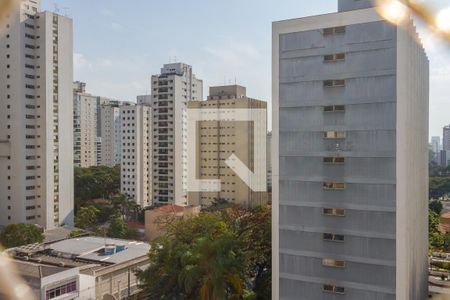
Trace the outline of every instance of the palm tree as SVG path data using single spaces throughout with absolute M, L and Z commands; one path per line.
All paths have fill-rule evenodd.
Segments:
M 192 250 L 185 253 L 181 260 L 184 264 L 184 268 L 180 274 L 180 278 L 183 282 L 186 290 L 186 295 L 204 300 L 240 299 L 244 292 L 243 263 L 236 254 L 238 250 L 238 242 L 233 234 L 226 234 L 225 236 L 212 239 L 206 237 L 202 237 L 195 240 Z

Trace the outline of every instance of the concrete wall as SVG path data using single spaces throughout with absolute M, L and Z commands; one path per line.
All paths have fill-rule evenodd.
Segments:
M 273 162 L 273 299 L 336 299 L 425 299 L 426 281 L 426 250 L 426 223 L 425 186 L 428 104 L 426 99 L 428 74 L 423 52 L 412 45 L 413 38 L 402 38 L 396 27 L 380 20 L 373 8 L 274 23 L 273 44 Z M 345 34 L 322 36 L 322 27 L 346 26 Z M 325 283 L 345 288 L 345 295 L 335 295 L 322 291 Z M 345 210 L 345 217 L 324 216 L 322 208 L 339 208 Z M 344 269 L 322 266 L 322 259 L 333 259 L 346 262 Z M 344 190 L 323 190 L 323 182 L 341 182 L 346 184 Z M 325 131 L 343 131 L 347 135 L 341 139 L 323 139 Z M 344 242 L 330 242 L 323 239 L 324 232 L 345 236 Z M 324 55 L 346 53 L 344 61 L 324 62 Z M 323 157 L 344 157 L 345 163 L 341 165 L 324 164 Z M 324 80 L 345 80 L 345 87 L 324 87 Z M 345 112 L 323 112 L 326 105 L 345 105 Z M 399 65 L 399 56 L 405 56 L 409 61 Z M 418 234 L 420 245 L 413 241 L 412 233 Z M 406 174 L 418 174 L 412 183 Z M 418 163 L 407 165 L 406 160 L 413 160 Z M 404 85 L 407 76 L 412 84 Z M 406 194 L 409 200 L 411 207 L 407 207 Z M 408 71 L 400 71 L 410 65 Z
M 353 10 L 358 9 L 364 9 L 369 8 L 374 6 L 376 0 L 338 0 L 338 11 L 340 12 Z
M 397 299 L 405 299 L 418 300 L 427 298 L 428 286 L 427 282 L 428 276 L 427 268 L 428 240 L 428 146 L 429 102 L 429 62 L 421 45 L 417 44 L 418 37 L 413 22 L 408 20 L 398 29 L 397 40 L 397 144 L 397 187 L 396 191 L 397 209 Z

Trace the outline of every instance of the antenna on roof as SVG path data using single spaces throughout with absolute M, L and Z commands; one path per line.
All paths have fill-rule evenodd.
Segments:
M 64 16 L 68 17 L 69 15 L 68 10 L 69 12 L 69 8 L 67 7 L 63 7 L 61 8 L 64 12 Z
M 57 3 L 53 3 L 54 5 L 54 11 L 55 13 L 59 13 L 60 11 L 59 7 Z

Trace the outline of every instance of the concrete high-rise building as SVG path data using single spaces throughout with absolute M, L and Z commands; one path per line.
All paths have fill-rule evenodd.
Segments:
M 251 167 L 257 164 L 266 163 L 263 151 L 255 151 L 254 138 L 254 122 L 230 121 L 198 121 L 195 140 L 197 156 L 197 168 L 195 172 L 195 178 L 200 180 L 211 179 L 221 179 L 221 192 L 188 192 L 188 201 L 189 205 L 209 205 L 216 200 L 225 200 L 229 202 L 251 207 L 267 203 L 267 192 L 255 192 L 226 164 L 226 160 L 234 153 L 245 165 Z M 188 109 L 214 110 L 218 109 L 230 111 L 240 109 L 267 109 L 267 102 L 253 99 L 246 97 L 246 88 L 238 85 L 210 87 L 210 95 L 206 101 L 188 101 Z M 267 124 L 265 124 L 264 130 L 267 130 Z
M 431 138 L 431 143 L 432 149 L 431 149 L 434 153 L 438 153 L 441 149 L 441 144 L 440 137 L 438 136 L 434 136 L 432 137 Z
M 273 232 L 273 299 L 348 299 L 419 300 L 428 298 L 427 234 L 428 158 L 429 63 L 412 21 L 407 14 L 398 27 L 382 19 L 370 0 L 339 0 L 339 13 L 316 16 L 273 23 Z
M 38 224 L 48 229 L 64 224 L 73 225 L 73 163 L 72 84 L 73 64 L 72 19 L 48 12 L 40 12 L 40 0 L 26 0 L 21 2 L 19 10 L 12 12 L 0 37 L 0 73 L 3 77 L 0 84 L 0 225 L 22 222 Z
M 120 164 L 120 106 L 129 103 L 98 96 L 92 95 L 86 92 L 86 84 L 82 82 L 74 82 L 74 160 L 75 166 L 85 168 L 102 165 L 110 167 Z
M 442 150 L 449 151 L 450 151 L 450 125 L 443 127 L 443 139 L 442 141 L 443 145 Z
M 172 64 L 165 64 L 158 75 L 153 75 L 151 80 L 152 88 L 152 100 L 151 98 L 153 129 L 153 203 L 164 203 L 185 204 L 187 201 L 187 134 L 187 105 L 188 101 L 203 100 L 203 82 L 194 75 L 191 66 L 181 63 L 174 63 Z
M 121 129 L 121 193 L 126 195 L 142 207 L 148 206 L 152 204 L 152 146 L 151 142 L 152 132 L 152 114 L 151 107 L 147 105 L 138 104 L 136 105 L 124 105 L 120 107 Z
M 81 82 L 74 82 L 73 87 L 73 104 L 74 144 L 74 166 L 79 167 L 86 168 L 97 165 L 97 97 L 87 93 L 85 89 L 86 84 Z
M 121 152 L 121 132 L 120 105 L 118 104 L 103 104 L 100 108 L 100 113 L 102 121 L 100 125 L 101 131 L 101 146 L 100 165 L 111 167 L 115 166 L 120 164 Z

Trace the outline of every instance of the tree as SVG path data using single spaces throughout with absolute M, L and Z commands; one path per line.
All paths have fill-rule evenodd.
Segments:
M 109 198 L 119 193 L 120 191 L 120 166 L 111 167 L 101 166 L 95 166 L 88 168 L 75 168 L 74 173 L 74 185 L 76 204 L 76 209 L 86 204 L 87 201 L 99 198 Z
M 0 240 L 4 247 L 7 248 L 16 247 L 29 244 L 36 243 L 40 243 L 44 241 L 44 236 L 42 230 L 36 226 L 31 224 L 18 223 L 8 225 L 1 231 L 0 236 Z
M 127 236 L 128 228 L 122 217 L 119 213 L 115 213 L 115 214 L 111 216 L 110 223 L 107 234 L 109 237 L 118 238 L 126 238 Z
M 429 207 L 430 209 L 438 215 L 441 215 L 442 209 L 443 211 L 443 206 L 441 202 L 438 200 L 434 200 L 430 202 Z
M 94 206 L 91 205 L 86 207 L 81 207 L 75 219 L 75 226 L 79 228 L 87 230 L 91 230 L 95 227 L 97 219 L 97 215 L 100 211 Z
M 239 299 L 270 299 L 271 243 L 270 208 L 260 208 L 251 211 L 237 207 L 229 207 L 213 212 L 205 212 L 194 218 L 181 220 L 175 220 L 167 225 L 167 233 L 154 241 L 149 254 L 150 260 L 150 266 L 145 270 L 138 273 L 142 286 L 149 299 L 197 299 L 206 300 Z

